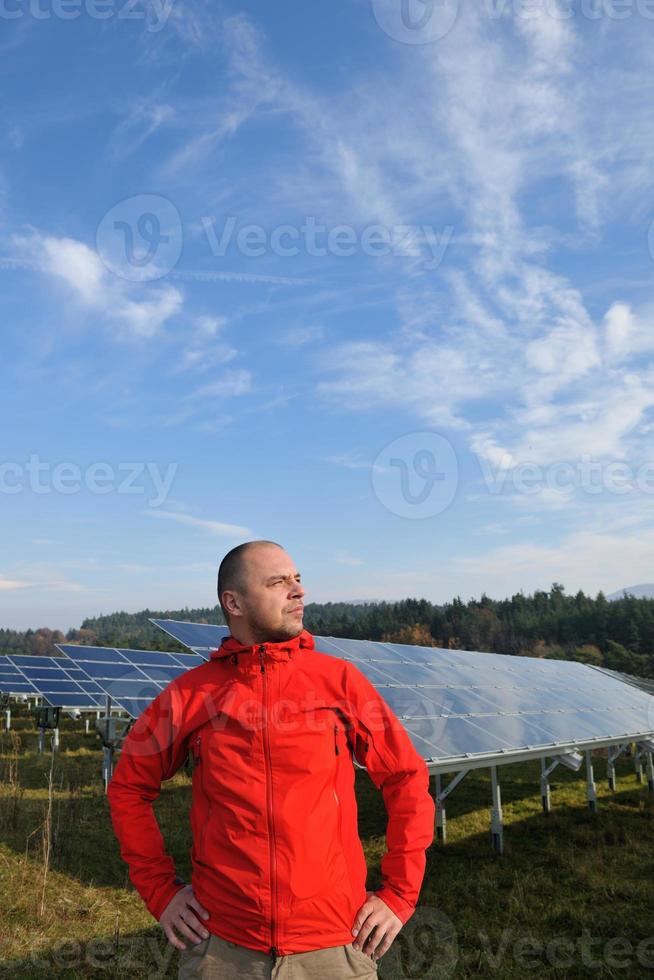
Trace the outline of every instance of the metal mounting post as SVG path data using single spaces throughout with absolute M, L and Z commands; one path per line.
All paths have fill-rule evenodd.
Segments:
M 53 730 L 52 748 L 55 751 L 59 749 L 59 728 L 56 726 Z
M 5 713 L 5 727 L 8 732 L 11 728 L 11 709 L 7 706 Z
M 447 839 L 447 830 L 446 813 L 443 803 L 447 797 L 459 784 L 463 780 L 470 770 L 466 769 L 460 771 L 453 777 L 445 788 L 442 787 L 442 774 L 437 774 L 433 777 L 435 792 L 436 814 L 436 837 L 439 842 L 445 844 Z
M 492 791 L 493 807 L 491 813 L 491 831 L 492 845 L 495 852 L 501 855 L 503 852 L 503 816 L 501 802 L 501 795 L 496 766 L 491 766 L 491 773 Z
M 543 813 L 551 813 L 551 797 L 549 781 L 549 777 L 559 763 L 555 760 L 547 767 L 546 762 L 546 758 L 541 758 L 541 796 Z
M 39 727 L 38 744 L 38 750 L 40 754 L 44 753 L 45 734 L 45 730 L 42 726 L 40 729 Z
M 597 811 L 597 801 L 596 786 L 594 780 L 594 776 L 592 758 L 592 752 L 588 749 L 585 754 L 586 756 L 587 783 L 587 795 L 588 805 L 591 813 L 595 814 Z
M 654 755 L 651 751 L 647 751 L 647 767 L 648 787 L 650 792 L 654 793 Z
M 109 745 L 105 745 L 103 748 L 103 758 L 102 775 L 105 792 L 107 791 L 112 776 L 113 768 L 113 746 Z
M 616 747 L 615 749 L 609 748 L 607 762 L 607 776 L 609 789 L 614 792 L 616 788 L 616 773 L 615 764 L 618 758 L 627 752 L 629 748 L 629 743 L 624 743 Z
M 640 752 L 638 745 L 634 754 L 634 764 L 637 784 L 642 784 L 644 780 L 642 756 Z
M 442 791 L 443 791 L 441 774 L 437 774 L 434 778 L 435 782 L 436 824 L 435 823 L 436 838 L 438 842 L 445 844 L 447 839 L 446 818 L 445 810 L 443 803 Z

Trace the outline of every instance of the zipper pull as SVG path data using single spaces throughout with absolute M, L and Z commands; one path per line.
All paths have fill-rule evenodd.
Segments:
M 261 672 L 263 673 L 265 670 L 264 659 L 265 647 L 263 644 L 259 646 L 259 650 L 261 666 Z
M 337 742 L 338 726 L 334 724 L 334 739 L 335 753 L 336 755 L 340 754 L 340 749 Z

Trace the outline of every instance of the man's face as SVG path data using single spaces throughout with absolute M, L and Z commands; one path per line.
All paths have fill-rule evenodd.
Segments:
M 305 592 L 300 581 L 300 575 L 291 558 L 283 549 L 270 545 L 259 545 L 248 550 L 244 557 L 244 590 L 233 593 L 238 606 L 238 615 L 232 613 L 230 623 L 236 635 L 240 632 L 247 638 L 244 642 L 274 642 L 292 638 L 298 635 L 303 629 L 304 596 Z

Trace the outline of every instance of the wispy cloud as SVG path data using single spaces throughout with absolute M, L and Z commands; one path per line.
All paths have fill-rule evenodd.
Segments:
M 152 339 L 167 322 L 181 311 L 184 297 L 178 289 L 167 284 L 146 286 L 118 279 L 107 270 L 97 253 L 84 242 L 66 237 L 60 238 L 34 231 L 28 236 L 13 235 L 12 242 L 20 257 L 24 258 L 52 280 L 64 283 L 83 309 L 101 317 L 107 325 L 115 328 L 119 337 L 144 340 Z
M 172 512 L 171 511 L 153 510 L 141 511 L 144 515 L 174 522 L 183 525 L 198 528 L 220 537 L 232 537 L 247 538 L 252 537 L 252 531 L 246 527 L 210 520 L 195 517 L 186 513 Z

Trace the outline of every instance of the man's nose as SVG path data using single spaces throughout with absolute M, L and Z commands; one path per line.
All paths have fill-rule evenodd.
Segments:
M 295 582 L 292 591 L 293 596 L 302 597 L 305 595 L 305 590 L 301 582 Z

